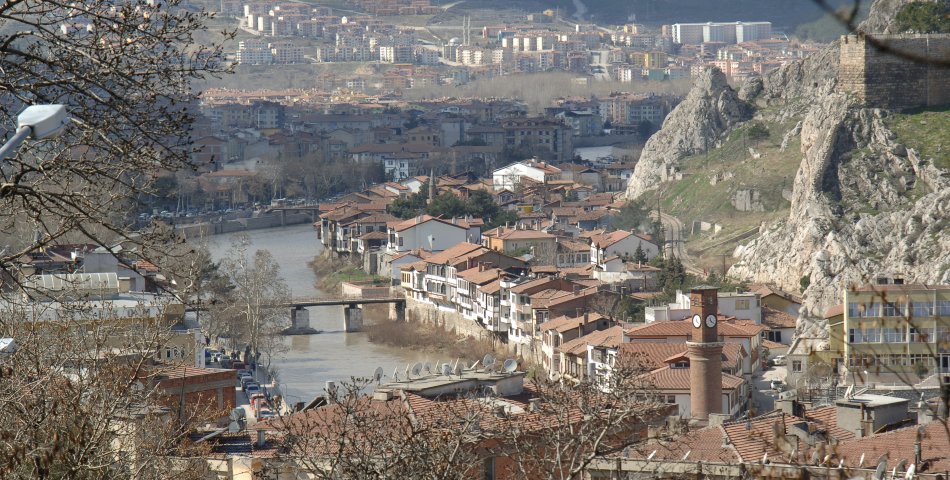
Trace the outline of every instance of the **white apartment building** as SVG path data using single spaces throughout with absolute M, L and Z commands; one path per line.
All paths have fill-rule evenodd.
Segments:
M 268 44 L 260 40 L 252 39 L 240 41 L 236 56 L 238 64 L 255 65 L 265 65 L 273 63 L 274 60 L 272 52 Z
M 517 185 L 521 183 L 521 179 L 525 177 L 529 178 L 537 182 L 542 183 L 560 179 L 561 170 L 544 162 L 538 162 L 531 160 L 518 162 L 493 171 L 493 188 L 497 191 L 507 189 L 513 191 Z
M 771 37 L 771 22 L 707 22 L 705 23 L 677 23 L 672 25 L 671 31 L 674 43 L 697 45 L 707 42 L 719 42 L 731 44 L 767 39 Z

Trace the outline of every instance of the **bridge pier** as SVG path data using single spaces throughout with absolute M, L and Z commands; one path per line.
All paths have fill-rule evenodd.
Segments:
M 286 215 L 287 211 L 286 209 L 282 209 L 281 211 L 280 209 L 281 219 L 281 225 L 282 227 L 286 226 Z
M 350 304 L 344 308 L 344 323 L 343 328 L 345 332 L 356 332 L 362 330 L 363 320 L 363 310 L 359 304 Z
M 310 328 L 309 315 L 309 311 L 305 308 L 301 306 L 298 306 L 291 310 L 291 315 L 292 327 L 290 328 L 297 330 L 308 329 Z

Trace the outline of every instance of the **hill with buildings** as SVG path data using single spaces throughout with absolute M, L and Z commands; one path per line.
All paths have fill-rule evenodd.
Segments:
M 786 0 L 591 0 L 575 1 L 567 0 L 552 2 L 539 2 L 549 6 L 553 3 L 559 6 L 566 13 L 564 17 L 581 13 L 587 18 L 608 23 L 615 23 L 627 20 L 648 23 L 663 23 L 750 20 L 772 21 L 778 28 L 785 29 L 790 33 L 799 25 L 814 21 L 822 17 L 825 13 L 817 3 L 809 1 L 795 2 L 795 7 L 790 9 Z M 854 2 L 832 0 L 826 3 L 836 7 Z
M 628 189 L 628 197 L 654 201 L 658 191 L 667 208 L 689 220 L 711 218 L 727 225 L 718 239 L 740 234 L 760 220 L 756 238 L 743 245 L 744 238 L 720 246 L 718 253 L 735 253 L 730 275 L 750 281 L 769 277 L 788 289 L 804 291 L 807 316 L 822 317 L 825 308 L 839 302 L 843 287 L 885 275 L 928 284 L 950 281 L 950 242 L 943 232 L 950 216 L 950 180 L 943 135 L 950 120 L 949 72 L 934 63 L 950 53 L 950 35 L 899 34 L 892 21 L 907 1 L 877 0 L 863 27 L 895 51 L 916 52 L 915 58 L 885 53 L 865 37 L 845 36 L 818 53 L 733 89 L 712 72 L 706 72 L 683 103 L 671 113 L 660 132 L 648 141 Z

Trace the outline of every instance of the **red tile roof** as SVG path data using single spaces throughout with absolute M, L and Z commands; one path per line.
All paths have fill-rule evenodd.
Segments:
M 835 451 L 836 459 L 844 460 L 844 466 L 857 466 L 862 455 L 865 455 L 865 465 L 875 462 L 881 455 L 888 454 L 888 469 L 905 459 L 907 465 L 915 463 L 915 445 L 917 441 L 918 426 L 915 425 L 889 432 L 839 443 Z M 925 472 L 944 472 L 950 469 L 950 436 L 947 432 L 947 423 L 940 421 L 934 421 L 923 426 L 921 442 L 921 456 L 926 465 Z
M 577 356 L 585 353 L 588 345 L 599 347 L 617 348 L 623 343 L 623 330 L 621 326 L 615 326 L 604 330 L 595 331 L 588 334 L 561 344 L 557 349 L 561 352 Z
M 643 375 L 643 377 L 648 383 L 652 387 L 658 390 L 675 390 L 690 391 L 690 368 L 673 368 L 665 366 Z M 745 382 L 742 378 L 726 373 L 722 373 L 722 386 L 723 390 L 732 390 L 737 388 Z
M 855 434 L 845 429 L 839 427 L 837 421 L 837 408 L 834 404 L 815 408 L 807 409 L 804 415 L 806 419 L 813 423 L 819 428 L 825 429 L 830 436 L 839 441 L 851 440 L 855 438 Z
M 682 337 L 690 337 L 694 328 L 689 320 L 670 320 L 668 321 L 657 321 L 644 325 L 633 328 L 627 331 L 628 336 L 639 338 Z M 721 316 L 718 326 L 718 330 L 720 335 L 728 337 L 750 337 L 758 335 L 761 330 L 761 326 L 752 326 L 736 325 L 722 321 Z
M 436 221 L 462 229 L 466 229 L 468 227 L 455 224 L 449 221 L 426 214 L 403 221 L 396 224 L 392 227 L 395 231 L 400 232 L 419 225 L 427 223 L 431 221 Z
M 570 330 L 579 326 L 594 322 L 603 318 L 599 313 L 592 313 L 587 315 L 586 322 L 584 317 L 571 317 L 563 315 L 547 321 L 543 323 L 539 326 L 539 330 L 542 332 L 550 330 L 554 330 L 558 332 L 562 332 Z
M 762 324 L 772 329 L 778 329 L 795 328 L 797 324 L 797 319 L 791 315 L 785 312 L 776 310 L 766 306 L 761 306 L 762 318 Z

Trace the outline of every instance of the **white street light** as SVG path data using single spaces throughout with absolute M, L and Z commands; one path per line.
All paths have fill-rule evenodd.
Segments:
M 61 132 L 69 119 L 64 105 L 34 105 L 26 108 L 17 118 L 17 130 L 11 139 L 0 148 L 0 160 L 6 158 L 13 152 L 28 138 L 36 140 L 53 137 Z

